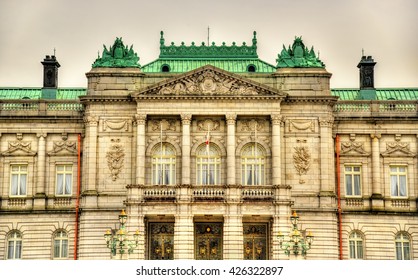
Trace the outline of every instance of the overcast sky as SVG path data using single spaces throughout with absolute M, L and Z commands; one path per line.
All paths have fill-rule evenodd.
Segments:
M 320 51 L 320 58 L 326 65 L 326 69 L 333 74 L 331 81 L 331 88 L 357 88 L 359 84 L 358 64 L 364 48 L 364 54 L 373 56 L 377 64 L 375 70 L 375 86 L 379 88 L 388 87 L 418 87 L 418 0 L 412 0 L 219 0 L 204 1 L 194 0 L 113 0 L 0 0 L 0 87 L 42 87 L 42 61 L 46 54 L 53 54 L 55 47 L 57 59 L 61 65 L 59 72 L 59 87 L 87 87 L 85 73 L 89 71 L 103 44 L 112 45 L 116 37 L 122 37 L 125 44 L 133 44 L 142 66 L 158 58 L 160 31 L 165 31 L 166 44 L 173 41 L 178 45 L 183 41 L 188 45 L 193 41 L 200 43 L 207 40 L 207 28 L 210 27 L 210 40 L 219 45 L 225 42 L 229 45 L 233 42 L 251 44 L 253 30 L 257 32 L 259 58 L 275 66 L 277 55 L 282 49 L 282 45 L 290 45 L 296 36 L 301 36 L 308 47 L 314 46 L 316 52 Z

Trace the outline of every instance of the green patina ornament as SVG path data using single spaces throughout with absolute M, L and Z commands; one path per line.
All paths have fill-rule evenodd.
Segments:
M 287 49 L 283 44 L 283 49 L 279 55 L 278 53 L 278 59 L 276 59 L 278 68 L 325 68 L 325 65 L 315 54 L 313 47 L 312 46 L 310 52 L 304 44 L 301 37 L 295 37 L 293 45 Z
M 104 67 L 110 67 L 123 68 L 132 67 L 139 68 L 140 64 L 138 63 L 139 59 L 138 55 L 133 50 L 133 45 L 128 50 L 128 46 L 123 44 L 122 38 L 116 38 L 114 44 L 109 49 L 103 44 L 104 49 L 102 53 L 102 57 L 98 56 L 98 57 L 92 65 L 93 68 Z
M 193 41 L 190 46 L 186 46 L 183 41 L 180 46 L 177 46 L 173 43 L 167 46 L 165 44 L 164 34 L 161 30 L 160 47 L 160 53 L 159 58 L 172 59 L 177 59 L 179 58 L 184 59 L 193 58 L 191 59 L 202 58 L 223 58 L 236 59 L 234 58 L 256 59 L 258 58 L 257 51 L 257 43 L 256 34 L 255 30 L 253 33 L 252 46 L 247 46 L 245 42 L 240 46 L 233 42 L 231 46 L 227 46 L 224 42 L 221 46 L 216 46 L 214 42 L 210 44 L 206 44 L 202 41 L 201 45 L 196 45 Z

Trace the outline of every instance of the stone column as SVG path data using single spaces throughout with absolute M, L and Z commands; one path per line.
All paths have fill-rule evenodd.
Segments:
M 235 153 L 236 147 L 235 142 L 236 144 L 235 134 L 236 114 L 227 114 L 226 116 L 227 130 L 227 184 L 230 185 L 235 185 L 236 183 L 236 158 Z
M 182 125 L 182 176 L 181 183 L 184 185 L 190 185 L 191 183 L 191 176 L 190 155 L 191 151 L 190 140 L 190 127 L 192 116 L 191 114 L 183 114 L 181 115 Z
M 272 185 L 280 185 L 281 183 L 281 128 L 281 116 L 279 115 L 273 114 L 275 115 L 271 115 L 272 127 L 272 170 Z
M 36 195 L 45 195 L 45 180 L 46 152 L 46 141 L 45 139 L 47 135 L 46 133 L 38 133 L 37 135 L 38 139 L 38 143 L 37 162 L 37 168 L 36 189 Z
M 279 232 L 283 233 L 286 237 L 289 235 L 291 228 L 290 220 L 291 210 L 291 206 L 293 202 L 291 198 L 291 185 L 274 185 L 275 195 L 274 202 L 275 208 L 275 212 L 272 217 L 272 238 L 271 257 L 273 260 L 284 259 L 290 259 L 284 252 L 281 248 L 279 243 L 278 236 Z
M 34 197 L 34 207 L 38 209 L 44 209 L 46 204 L 46 183 L 45 179 L 46 179 L 45 175 L 46 165 L 46 141 L 45 139 L 47 135 L 46 133 L 39 133 L 36 135 L 38 138 L 38 143 L 37 162 L 37 166 L 36 187 Z M 54 193 L 55 195 L 55 190 Z
M 321 207 L 332 207 L 335 196 L 335 181 L 333 143 L 332 133 L 332 129 L 333 119 L 320 119 L 320 147 L 319 151 L 320 163 L 320 203 Z
M 145 141 L 146 143 L 146 120 L 147 116 L 144 114 L 136 114 L 135 116 L 137 123 L 137 144 L 136 148 L 137 152 L 136 159 L 136 184 L 140 185 L 144 185 L 145 183 L 145 174 L 146 146 Z
M 91 114 L 87 114 L 84 119 L 85 124 L 86 136 L 84 140 L 84 150 L 83 154 L 84 160 L 82 161 L 86 164 L 83 164 L 83 183 L 84 193 L 88 195 L 97 194 L 96 184 L 97 164 L 97 159 L 98 155 L 97 148 L 98 126 L 98 117 Z
M 381 168 L 380 163 L 380 145 L 379 140 L 382 136 L 379 134 L 370 134 L 372 143 L 371 148 L 372 156 L 371 154 L 372 160 L 372 197 L 371 195 L 372 201 L 372 208 L 375 210 L 383 209 L 384 205 L 381 187 L 381 179 L 380 172 Z

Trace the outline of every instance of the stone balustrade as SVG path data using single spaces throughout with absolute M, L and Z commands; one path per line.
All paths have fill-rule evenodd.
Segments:
M 417 116 L 418 112 L 418 101 L 414 100 L 387 100 L 383 101 L 373 100 L 353 100 L 349 101 L 338 101 L 334 106 L 334 112 L 336 117 L 367 117 L 404 116 Z
M 6 99 L 0 101 L 0 116 L 79 116 L 81 117 L 84 110 L 84 106 L 77 100 L 54 100 L 40 99 L 36 100 L 26 99 Z

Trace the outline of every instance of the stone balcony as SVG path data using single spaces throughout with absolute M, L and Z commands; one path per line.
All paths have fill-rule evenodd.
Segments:
M 128 201 L 141 203 L 154 202 L 175 202 L 181 199 L 195 203 L 202 202 L 207 202 L 211 201 L 216 202 L 223 202 L 231 199 L 243 202 L 250 201 L 255 201 L 272 202 L 280 200 L 290 200 L 290 186 L 286 185 L 276 186 L 271 185 L 255 186 L 227 185 L 209 185 L 201 186 L 179 185 L 172 186 L 160 185 L 128 185 Z

